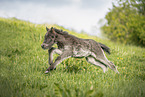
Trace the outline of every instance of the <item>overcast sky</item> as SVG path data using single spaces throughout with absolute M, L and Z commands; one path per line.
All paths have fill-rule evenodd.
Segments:
M 16 18 L 29 21 L 33 23 L 39 23 L 57 24 L 65 27 L 66 28 L 73 29 L 77 31 L 77 32 L 81 32 L 82 30 L 90 34 L 95 35 L 99 34 L 99 26 L 98 21 L 103 18 L 104 18 L 106 14 L 109 10 L 107 9 L 112 8 L 112 4 L 113 0 L 0 0 L 0 17 L 5 17 L 7 18 L 12 17 L 16 17 Z

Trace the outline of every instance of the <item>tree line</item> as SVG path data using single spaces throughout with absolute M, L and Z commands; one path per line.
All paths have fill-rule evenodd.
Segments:
M 145 0 L 117 0 L 116 4 L 114 3 L 112 3 L 113 7 L 106 15 L 105 18 L 107 21 L 101 28 L 104 34 L 105 33 L 108 37 L 108 38 L 112 40 L 113 41 L 118 41 L 125 44 L 132 44 L 145 46 Z

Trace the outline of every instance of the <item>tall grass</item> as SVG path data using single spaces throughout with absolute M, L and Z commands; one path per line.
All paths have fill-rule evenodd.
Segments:
M 96 37 L 76 33 L 63 28 L 57 25 L 47 25 L 47 24 L 42 25 L 38 25 L 27 22 L 14 19 L 8 19 L 0 18 L 0 97 L 56 97 L 54 96 L 63 97 L 86 97 L 90 96 L 95 97 L 145 97 L 145 49 L 140 47 L 118 44 L 111 42 L 108 40 L 102 40 Z M 57 66 L 57 69 L 53 71 L 48 74 L 44 74 L 45 70 L 49 66 L 48 61 L 48 55 L 47 50 L 42 50 L 40 46 L 43 41 L 43 37 L 46 32 L 45 27 L 46 25 L 49 27 L 53 26 L 67 31 L 71 34 L 83 38 L 90 38 L 105 44 L 111 48 L 111 55 L 107 55 L 108 59 L 115 63 L 119 70 L 120 74 L 116 74 L 112 70 L 108 69 L 107 73 L 103 73 L 102 69 L 94 66 L 88 63 L 87 63 L 85 59 L 79 59 L 71 58 L 67 59 Z M 55 54 L 55 59 L 57 56 Z

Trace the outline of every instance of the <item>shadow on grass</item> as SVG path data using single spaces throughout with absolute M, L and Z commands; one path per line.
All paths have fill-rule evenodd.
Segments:
M 73 73 L 78 73 L 84 70 L 85 70 L 86 73 L 87 69 L 88 68 L 83 67 L 79 67 L 79 66 L 74 65 L 72 66 L 67 66 L 65 70 L 64 71 L 64 72 Z

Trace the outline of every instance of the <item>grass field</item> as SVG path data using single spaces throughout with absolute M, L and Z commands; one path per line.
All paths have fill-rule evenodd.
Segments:
M 90 97 L 88 96 L 97 97 L 145 97 L 145 48 L 134 46 L 124 45 L 116 43 L 111 42 L 108 40 L 102 40 L 98 38 L 93 36 L 89 36 L 85 34 L 79 34 L 68 30 L 56 25 L 48 25 L 48 24 L 38 25 L 23 21 L 18 20 L 13 18 L 14 19 L 8 19 L 0 18 L 0 97 Z M 106 73 L 103 73 L 103 70 L 88 63 L 87 63 L 85 59 L 79 59 L 71 58 L 67 59 L 57 66 L 57 69 L 53 71 L 48 74 L 43 74 L 49 65 L 48 62 L 48 55 L 47 50 L 41 49 L 41 44 L 43 41 L 45 33 L 46 33 L 45 28 L 46 25 L 49 27 L 53 26 L 67 31 L 71 34 L 83 38 L 90 38 L 102 43 L 110 47 L 111 49 L 111 55 L 106 54 L 107 58 L 113 62 L 117 67 L 120 74 L 117 74 L 113 71 L 109 69 Z

